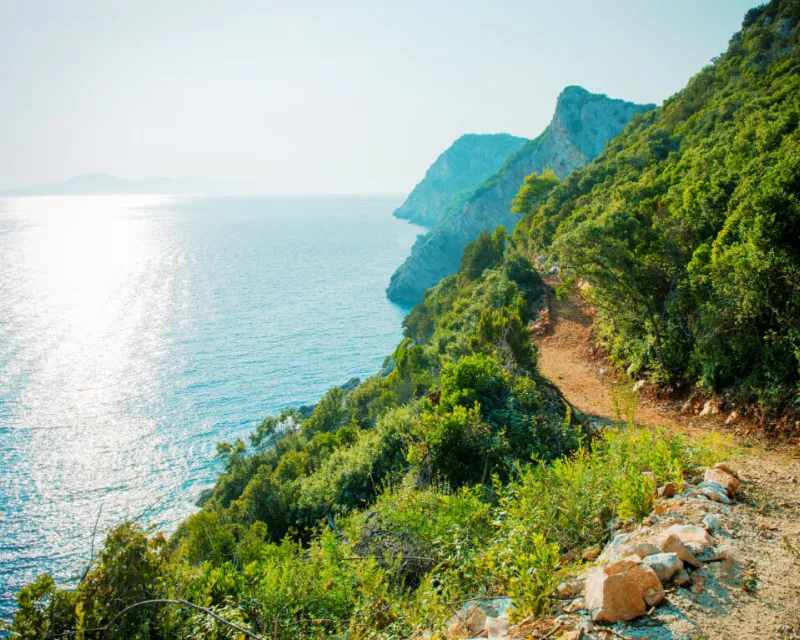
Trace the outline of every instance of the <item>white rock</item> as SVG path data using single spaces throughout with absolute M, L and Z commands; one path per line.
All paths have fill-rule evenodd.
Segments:
M 486 617 L 486 629 L 488 640 L 498 640 L 509 637 L 509 621 L 508 617 Z
M 731 504 L 732 502 L 725 488 L 720 484 L 716 482 L 704 481 L 697 487 L 697 491 L 711 500 L 724 504 Z
M 661 536 L 661 540 L 666 541 L 670 535 L 674 535 L 696 556 L 706 552 L 710 549 L 713 544 L 713 539 L 705 529 L 698 526 L 690 525 L 673 525 L 665 530 Z
M 650 567 L 656 574 L 662 583 L 669 582 L 677 572 L 683 569 L 683 563 L 676 553 L 672 552 L 652 554 L 642 559 L 643 563 Z

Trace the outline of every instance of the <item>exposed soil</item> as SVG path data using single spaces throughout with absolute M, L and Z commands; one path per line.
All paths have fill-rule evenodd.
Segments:
M 715 543 L 730 552 L 731 562 L 712 564 L 704 568 L 707 587 L 699 595 L 685 589 L 676 590 L 651 615 L 628 624 L 613 627 L 617 633 L 629 638 L 670 639 L 759 639 L 800 640 L 800 447 L 796 444 L 779 444 L 740 435 L 747 429 L 724 427 L 721 416 L 698 417 L 694 414 L 681 414 L 679 402 L 648 398 L 646 392 L 640 400 L 635 413 L 635 422 L 649 426 L 662 426 L 694 436 L 714 430 L 731 434 L 737 452 L 731 454 L 743 480 L 741 498 L 733 505 L 726 507 L 711 503 L 715 513 L 719 512 L 723 525 L 715 537 Z M 613 419 L 615 414 L 611 390 L 617 378 L 606 361 L 596 357 L 591 334 L 593 310 L 576 294 L 562 300 L 550 299 L 551 325 L 537 341 L 540 351 L 540 366 L 544 375 L 559 386 L 567 400 L 590 416 Z M 691 514 L 682 512 L 687 508 L 676 504 L 675 518 L 689 518 Z M 584 636 L 603 638 L 598 626 L 596 631 Z

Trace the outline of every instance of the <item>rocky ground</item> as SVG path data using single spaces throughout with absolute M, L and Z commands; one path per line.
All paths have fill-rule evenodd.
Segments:
M 509 626 L 506 609 L 510 603 L 502 600 L 467 604 L 452 621 L 448 637 L 530 638 L 537 639 L 621 638 L 658 640 L 753 639 L 800 640 L 800 448 L 796 443 L 761 440 L 743 419 L 731 420 L 706 406 L 659 400 L 644 389 L 634 417 L 639 424 L 668 427 L 692 436 L 714 430 L 733 435 L 732 460 L 720 469 L 707 470 L 705 477 L 695 478 L 673 495 L 672 487 L 662 487 L 655 509 L 642 525 L 630 531 L 621 531 L 602 549 L 586 550 L 587 563 L 574 579 L 562 585 L 560 612 L 553 618 L 531 619 Z M 594 350 L 591 338 L 592 309 L 576 295 L 560 301 L 552 297 L 547 324 L 537 336 L 542 370 L 577 408 L 598 419 L 615 417 L 611 391 L 615 383 L 614 374 Z

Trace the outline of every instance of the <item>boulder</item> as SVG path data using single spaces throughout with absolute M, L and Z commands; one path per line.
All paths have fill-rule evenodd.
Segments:
M 585 604 L 593 620 L 608 622 L 627 621 L 642 615 L 648 607 L 657 604 L 663 597 L 663 586 L 653 569 L 641 562 L 640 558 L 633 556 L 605 567 L 595 567 L 587 574 Z
M 713 544 L 713 539 L 706 530 L 701 527 L 692 525 L 673 525 L 664 531 L 660 539 L 665 543 L 670 535 L 676 536 L 695 556 L 703 554 L 710 549 Z
M 703 563 L 695 557 L 692 553 L 683 543 L 678 536 L 672 534 L 662 539 L 660 547 L 662 552 L 671 553 L 676 554 L 681 561 L 697 568 L 701 567 Z
M 733 475 L 727 471 L 721 468 L 713 468 L 707 470 L 704 475 L 705 482 L 711 482 L 716 483 L 722 486 L 729 496 L 734 496 L 740 485 L 739 480 Z
M 643 558 L 643 563 L 652 569 L 662 583 L 669 582 L 675 574 L 683 569 L 683 563 L 676 553 L 671 552 L 655 553 Z

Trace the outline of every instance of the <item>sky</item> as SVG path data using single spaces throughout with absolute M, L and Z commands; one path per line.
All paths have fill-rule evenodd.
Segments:
M 461 134 L 503 132 L 534 138 L 548 125 L 559 91 L 572 84 L 629 101 L 662 103 L 722 51 L 755 0 L 493 0 L 311 1 L 219 0 L 0 0 L 0 189 L 61 180 L 86 172 L 101 172 L 126 177 L 202 175 L 247 186 L 247 190 L 275 194 L 406 193 L 422 178 L 428 166 Z

